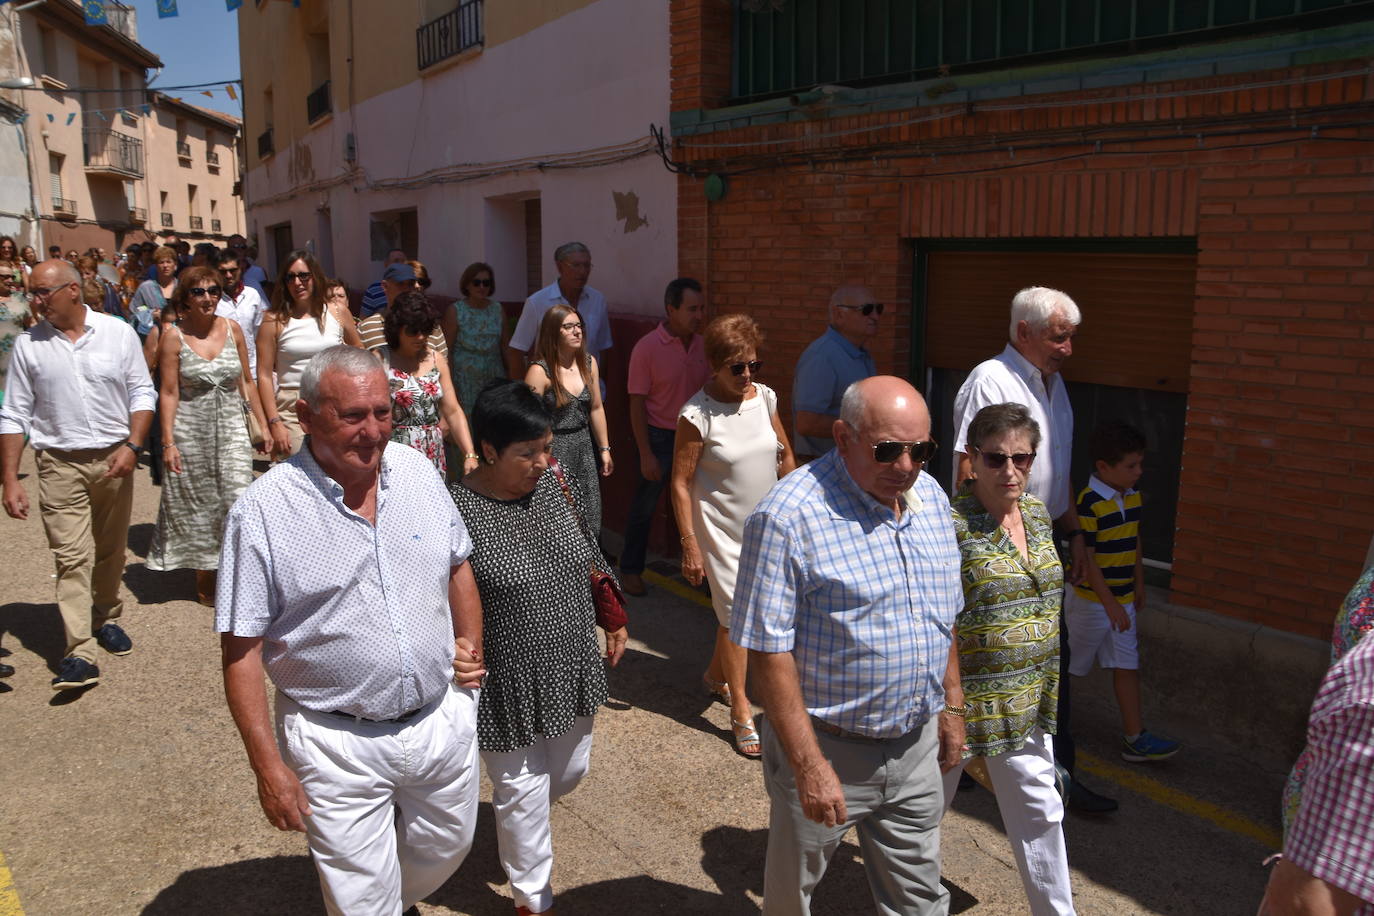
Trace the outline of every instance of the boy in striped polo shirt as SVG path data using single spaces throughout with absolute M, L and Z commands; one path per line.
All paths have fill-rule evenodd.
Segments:
M 1142 497 L 1134 487 L 1141 475 L 1146 443 L 1143 434 L 1123 422 L 1099 425 L 1092 435 L 1091 451 L 1095 472 L 1076 499 L 1080 529 L 1069 536 L 1083 536 L 1088 555 L 1087 580 L 1066 592 L 1064 612 L 1067 618 L 1071 653 L 1070 674 L 1081 676 L 1090 672 L 1094 663 L 1112 670 L 1114 688 L 1123 723 L 1122 759 L 1131 762 L 1163 760 L 1178 752 L 1180 743 L 1150 734 L 1142 725 L 1136 615 L 1146 600 L 1138 529 Z

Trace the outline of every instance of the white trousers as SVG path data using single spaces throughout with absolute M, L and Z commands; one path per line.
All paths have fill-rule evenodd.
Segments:
M 285 760 L 301 781 L 311 809 L 307 822 L 309 846 L 320 877 L 326 909 L 331 914 L 395 916 L 438 889 L 463 861 L 472 844 L 481 785 L 476 752 L 476 692 L 450 685 L 446 694 L 429 709 L 404 724 L 369 723 L 306 710 L 279 692 L 276 704 L 277 737 Z
M 1021 750 L 984 758 L 1006 832 L 1016 860 L 1031 912 L 1035 916 L 1062 916 L 1075 913 L 1062 824 L 1064 812 L 1062 801 L 1055 787 L 1055 775 L 1051 736 L 1038 727 L 1029 734 Z M 963 770 L 962 764 L 943 775 L 946 811 L 956 794 L 958 779 Z
M 539 913 L 549 909 L 553 902 L 551 879 L 553 860 L 550 816 L 553 803 L 576 788 L 588 771 L 592 738 L 593 717 L 577 717 L 569 731 L 555 738 L 538 737 L 532 745 L 509 752 L 482 752 L 481 756 L 493 788 L 492 803 L 495 815 L 500 859 L 511 883 L 515 904 Z

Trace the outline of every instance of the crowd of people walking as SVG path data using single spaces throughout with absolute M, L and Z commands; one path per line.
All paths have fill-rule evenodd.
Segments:
M 528 297 L 509 335 L 489 264 L 463 270 L 458 302 L 436 306 L 425 265 L 396 250 L 353 314 L 345 290 L 306 249 L 288 253 L 270 284 L 238 236 L 224 249 L 132 246 L 112 279 L 101 279 L 99 259 L 31 263 L 0 238 L 0 355 L 9 360 L 0 412 L 0 466 L 7 514 L 23 520 L 31 507 L 17 469 L 26 440 L 37 454 L 38 503 L 55 561 L 67 645 L 52 687 L 71 691 L 98 683 L 97 651 L 131 653 L 119 592 L 136 462 L 147 448 L 162 489 L 148 568 L 196 570 L 197 599 L 215 608 L 229 708 L 255 770 L 263 813 L 279 829 L 305 831 L 330 913 L 401 913 L 433 891 L 461 864 L 473 842 L 481 763 L 491 781 L 497 844 L 518 913 L 552 912 L 555 900 L 550 808 L 589 772 L 595 719 L 630 629 L 603 616 L 592 584 L 617 573 L 602 547 L 601 479 L 615 472 L 600 357 L 613 346 L 605 298 L 590 285 L 591 251 L 575 241 L 555 251 L 558 280 Z M 1069 458 L 1076 433 L 1061 371 L 1083 315 L 1065 292 L 1031 286 L 1012 297 L 1006 349 L 974 368 L 954 399 L 950 489 L 929 473 L 938 450 L 928 403 L 907 380 L 879 374 L 869 348 L 885 309 L 862 283 L 842 284 L 828 301 L 828 327 L 796 364 L 790 409 L 761 378 L 769 346 L 748 314 L 709 315 L 702 284 L 682 277 L 666 285 L 663 320 L 632 347 L 626 389 L 637 476 L 618 570 L 626 593 L 643 596 L 649 527 L 665 488 L 680 538 L 682 577 L 709 589 L 718 629 L 701 684 L 729 708 L 735 751 L 761 761 L 770 814 L 764 881 L 765 913 L 803 915 L 843 835 L 856 827 L 876 908 L 883 913 L 947 913 L 950 900 L 940 880 L 940 824 L 966 772 L 993 790 L 1032 914 L 1075 912 L 1063 826 L 1066 807 L 1100 815 L 1117 804 L 1085 786 L 1074 770 L 1069 681 L 1099 666 L 1112 670 L 1124 761 L 1151 764 L 1181 749 L 1143 724 L 1137 616 L 1147 607 L 1139 533 L 1145 437 L 1122 421 L 1092 432 L 1092 474 L 1074 490 Z M 1292 798 L 1334 803 L 1317 741 L 1296 770 Z M 1305 859 L 1275 875 L 1288 883 L 1331 878 Z M 254 451 L 272 466 L 255 478 Z

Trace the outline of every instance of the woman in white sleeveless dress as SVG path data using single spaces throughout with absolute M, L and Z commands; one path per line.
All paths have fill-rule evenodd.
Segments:
M 257 384 L 266 416 L 268 442 L 273 458 L 284 458 L 298 451 L 304 435 L 295 411 L 303 368 L 316 353 L 341 343 L 361 348 L 362 342 L 351 314 L 342 305 L 327 301 L 326 279 L 313 254 L 306 250 L 295 250 L 286 257 L 257 336 Z
M 775 392 L 754 380 L 762 365 L 757 352 L 763 336 L 751 317 L 733 313 L 713 320 L 704 333 L 705 352 L 713 373 L 705 386 L 684 405 L 679 414 L 671 486 L 673 508 L 682 539 L 684 577 L 694 585 L 709 579 L 718 626 L 714 653 L 703 679 L 708 689 L 730 707 L 735 745 L 740 754 L 752 758 L 760 757 L 760 745 L 745 687 L 747 651 L 729 641 L 729 627 L 745 519 L 781 476 L 795 469 L 795 460 L 779 417 Z

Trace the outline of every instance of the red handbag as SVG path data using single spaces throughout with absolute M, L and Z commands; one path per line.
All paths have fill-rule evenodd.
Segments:
M 625 598 L 615 578 L 609 573 L 597 568 L 593 560 L 589 570 L 589 577 L 596 622 L 607 633 L 615 632 L 628 624 Z M 558 481 L 564 497 L 578 523 L 592 550 L 599 550 L 596 541 L 591 535 L 584 519 L 578 510 L 562 468 L 556 459 L 550 458 L 550 466 Z

